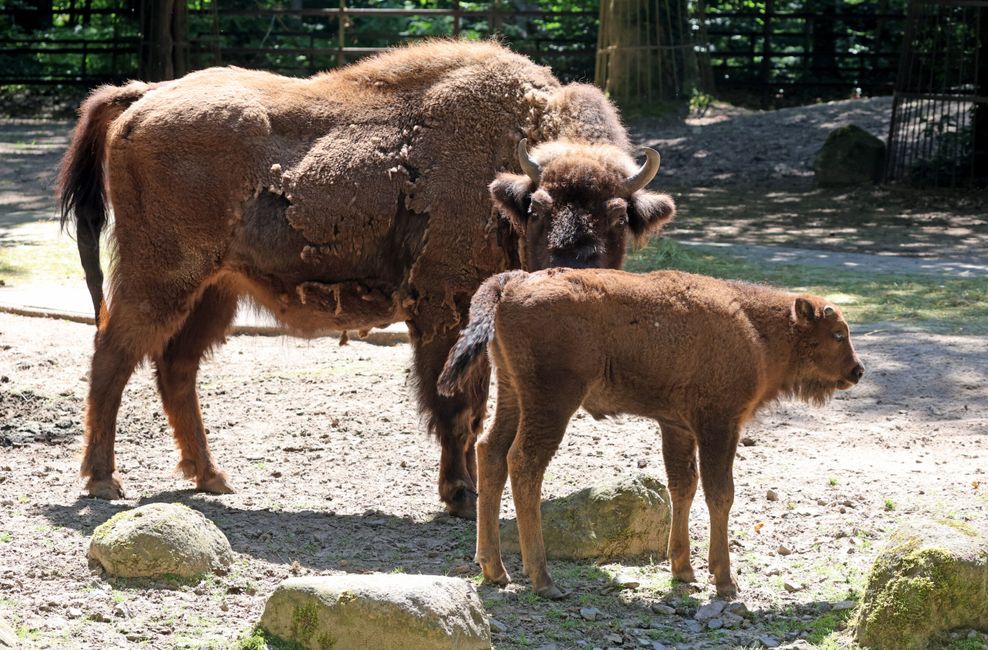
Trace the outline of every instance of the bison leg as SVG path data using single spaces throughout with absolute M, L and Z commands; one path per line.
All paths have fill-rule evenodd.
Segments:
M 111 500 L 123 497 L 122 483 L 115 471 L 114 445 L 116 430 L 116 420 L 123 391 L 136 366 L 143 356 L 125 343 L 123 322 L 111 312 L 104 326 L 97 332 L 91 369 L 89 393 L 87 398 L 84 451 L 80 474 L 87 479 L 86 489 L 91 496 Z
M 444 397 L 437 394 L 436 383 L 449 351 L 458 334 L 455 330 L 438 334 L 426 343 L 420 339 L 414 340 L 414 355 L 419 387 L 420 405 L 429 417 L 430 428 L 438 437 L 441 447 L 439 482 L 439 494 L 449 512 L 456 516 L 472 519 L 476 516 L 476 473 L 473 447 L 483 425 L 489 382 L 489 371 L 486 365 L 477 375 L 484 375 L 476 387 L 452 397 Z
M 525 573 L 529 576 L 536 593 L 546 598 L 557 599 L 564 597 L 565 593 L 554 584 L 547 569 L 541 518 L 541 490 L 545 469 L 562 440 L 568 421 L 579 405 L 579 399 L 575 405 L 567 404 L 566 396 L 569 391 L 561 390 L 557 395 L 533 396 L 530 408 L 524 407 L 517 437 L 508 454 L 509 471 L 516 510 L 520 545 Z
M 733 464 L 739 432 L 736 428 L 718 428 L 705 431 L 701 434 L 699 442 L 700 474 L 710 518 L 710 542 L 708 560 L 710 572 L 713 576 L 718 595 L 724 597 L 734 597 L 739 589 L 731 571 L 728 536 L 728 520 L 734 497 Z
M 695 582 L 695 576 L 690 557 L 689 524 L 689 514 L 697 487 L 698 475 L 696 454 L 697 446 L 693 434 L 687 430 L 662 424 L 662 438 L 663 458 L 667 474 L 672 504 L 672 520 L 668 548 L 672 574 L 677 579 L 684 582 Z
M 211 347 L 221 341 L 236 312 L 238 297 L 230 288 L 219 285 L 212 285 L 206 289 L 180 331 L 170 340 L 162 354 L 155 358 L 158 386 L 164 409 L 171 425 L 181 457 L 177 469 L 184 477 L 196 480 L 197 490 L 217 494 L 233 492 L 223 472 L 217 467 L 209 450 L 196 389 L 196 379 L 201 359 Z
M 506 377 L 506 371 L 498 377 L 498 396 L 493 424 L 488 432 L 480 436 L 476 444 L 478 489 L 476 561 L 481 565 L 485 579 L 502 587 L 511 580 L 504 567 L 500 551 L 499 516 L 502 496 L 508 473 L 507 455 L 516 436 L 519 423 L 519 407 L 513 387 Z

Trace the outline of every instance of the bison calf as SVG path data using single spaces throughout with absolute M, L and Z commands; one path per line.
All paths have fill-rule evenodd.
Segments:
M 563 596 L 547 572 L 540 514 L 540 492 L 544 471 L 564 435 L 568 420 L 581 405 L 595 418 L 625 413 L 653 418 L 660 423 L 664 461 L 674 510 L 668 550 L 675 579 L 694 582 L 689 550 L 688 515 L 700 475 L 710 516 L 709 568 L 720 596 L 733 596 L 738 589 L 730 568 L 727 525 L 734 494 L 732 467 L 741 428 L 760 406 L 786 396 L 822 405 L 837 389 L 849 389 L 865 372 L 850 342 L 848 326 L 839 308 L 814 295 L 796 295 L 767 287 L 670 271 L 640 275 L 608 270 L 555 269 L 536 273 L 506 272 L 488 279 L 472 298 L 469 323 L 451 352 L 439 381 L 439 392 L 449 395 L 466 387 L 488 348 L 497 370 L 498 394 L 494 425 L 477 441 L 478 480 L 477 559 L 487 580 L 504 585 L 510 580 L 501 561 L 498 520 L 501 496 L 507 475 L 511 476 L 524 567 L 537 593 L 554 599 Z

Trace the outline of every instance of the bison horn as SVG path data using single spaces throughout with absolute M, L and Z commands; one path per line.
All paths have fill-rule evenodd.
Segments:
M 823 314 L 825 318 L 831 318 L 835 316 L 836 312 L 835 307 L 828 305 L 823 308 Z
M 651 148 L 644 148 L 644 152 L 646 156 L 646 162 L 631 176 L 625 180 L 625 188 L 628 194 L 632 194 L 648 185 L 656 175 L 659 169 L 660 163 L 660 154 Z
M 523 139 L 518 143 L 517 150 L 517 155 L 520 166 L 525 173 L 537 186 L 540 181 L 542 172 L 541 166 L 529 155 L 527 145 L 527 139 Z

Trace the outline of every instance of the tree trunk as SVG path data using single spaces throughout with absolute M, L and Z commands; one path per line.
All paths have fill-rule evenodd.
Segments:
M 184 75 L 187 70 L 187 10 L 185 0 L 145 0 L 142 6 L 142 18 L 141 78 L 147 81 L 159 81 L 171 79 Z

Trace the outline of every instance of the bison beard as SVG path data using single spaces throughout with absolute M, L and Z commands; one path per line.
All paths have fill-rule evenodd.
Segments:
M 674 272 L 633 275 L 617 271 L 552 269 L 533 274 L 518 271 L 493 277 L 482 285 L 472 301 L 469 323 L 449 356 L 437 388 L 449 396 L 476 382 L 486 347 L 497 370 L 498 397 L 494 422 L 477 443 L 478 476 L 477 559 L 487 580 L 504 585 L 509 580 L 500 555 L 498 518 L 502 491 L 510 473 L 525 570 L 539 594 L 556 599 L 563 594 L 548 575 L 539 513 L 542 478 L 574 412 L 582 405 L 593 417 L 629 413 L 652 418 L 660 424 L 663 456 L 672 500 L 672 523 L 668 549 L 673 575 L 680 580 L 694 581 L 689 549 L 688 516 L 699 478 L 702 482 L 711 522 L 709 568 L 720 596 L 732 597 L 738 589 L 730 568 L 727 525 L 734 494 L 732 465 L 741 428 L 765 403 L 788 396 L 822 404 L 837 389 L 851 388 L 865 372 L 850 342 L 848 328 L 838 309 L 816 296 L 799 296 L 761 286 Z
M 231 67 L 203 70 L 174 81 L 99 88 L 85 103 L 59 178 L 64 223 L 76 218 L 79 248 L 98 323 L 86 415 L 86 441 L 82 469 L 90 494 L 111 499 L 122 495 L 113 450 L 117 413 L 123 389 L 137 363 L 150 358 L 156 366 L 160 393 L 180 452 L 179 469 L 203 491 L 228 492 L 231 486 L 209 453 L 195 383 L 201 357 L 222 340 L 242 298 L 250 299 L 276 316 L 287 329 L 307 337 L 331 330 L 365 330 L 395 322 L 407 322 L 412 339 L 420 405 L 442 446 L 438 492 L 452 513 L 472 517 L 475 503 L 474 442 L 484 418 L 487 383 L 479 380 L 471 393 L 440 397 L 435 383 L 475 289 L 491 274 L 520 266 L 532 270 L 556 264 L 620 267 L 628 239 L 652 235 L 674 215 L 672 199 L 643 189 L 658 167 L 655 152 L 639 167 L 613 105 L 592 85 L 561 85 L 548 70 L 495 44 L 438 41 L 392 51 L 335 71 L 300 80 Z M 104 303 L 97 240 L 112 205 L 117 256 Z M 517 146 L 526 138 L 534 148 Z

